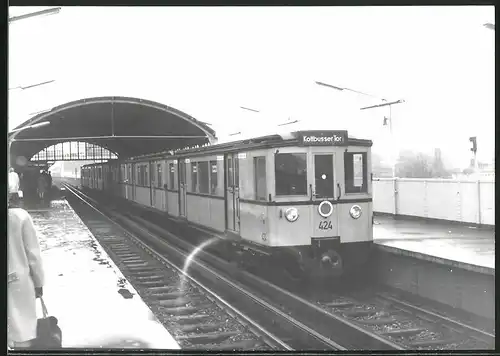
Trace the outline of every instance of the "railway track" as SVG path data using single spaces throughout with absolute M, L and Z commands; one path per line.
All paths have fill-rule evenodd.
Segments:
M 437 350 L 494 349 L 495 343 L 494 331 L 482 330 L 432 311 L 423 306 L 414 305 L 385 293 L 365 293 L 350 295 L 329 295 L 318 300 L 318 298 L 307 296 L 299 297 L 300 291 L 292 293 L 254 276 L 250 278 L 245 278 L 245 284 L 259 290 L 261 295 L 267 295 L 267 299 L 276 301 L 295 311 L 302 309 L 317 321 L 317 325 L 309 325 L 315 329 L 320 330 L 326 335 L 325 328 L 343 324 L 344 329 L 351 328 L 350 336 L 344 331 L 343 344 L 346 349 L 406 349 Z M 133 209 L 128 212 L 129 219 L 142 226 L 161 235 L 165 235 L 165 231 L 159 226 L 136 216 Z M 296 317 L 304 319 L 305 315 L 295 312 Z M 199 257 L 207 260 L 206 255 L 203 251 Z M 359 337 L 357 341 L 353 340 L 352 335 Z M 213 263 L 213 256 L 209 258 Z M 262 287 L 267 284 L 267 288 Z
M 439 314 L 425 307 L 412 304 L 386 292 L 370 291 L 355 293 L 351 296 L 334 296 L 330 295 L 317 303 L 323 309 L 347 319 L 359 326 L 369 330 L 408 349 L 425 351 L 434 350 L 482 350 L 495 348 L 495 335 L 490 331 L 482 330 L 462 322 Z
M 129 232 L 129 227 L 124 229 L 122 225 L 124 218 L 115 214 L 105 213 L 96 207 L 97 203 L 70 187 L 65 186 L 73 195 L 68 197 L 74 210 L 83 216 L 84 221 L 94 233 L 103 247 L 144 300 L 177 341 L 183 349 L 278 350 L 309 349 L 321 349 L 336 350 L 344 348 L 310 329 L 291 317 L 213 271 L 195 262 L 196 266 L 187 267 L 185 261 L 190 261 L 187 255 L 183 255 L 175 261 L 165 256 L 165 249 L 160 252 L 145 242 Z M 219 292 L 215 292 L 202 283 L 199 277 L 216 281 Z M 104 227 L 112 223 L 115 228 L 112 234 L 108 234 L 109 228 Z M 251 312 L 252 318 L 244 314 L 244 309 Z
M 326 312 L 317 306 L 259 278 L 242 271 L 237 273 L 238 283 L 228 263 L 206 253 L 203 248 L 193 251 L 193 247 L 178 237 L 140 218 L 127 216 L 119 212 L 102 212 L 98 214 L 105 214 L 124 229 L 142 237 L 135 244 L 145 245 L 163 258 L 167 258 L 181 269 L 186 268 L 181 266 L 189 265 L 189 276 L 205 281 L 210 280 L 216 287 L 219 295 L 224 294 L 224 298 L 242 313 L 250 314 L 254 323 L 259 325 L 261 330 L 267 330 L 291 348 L 297 350 L 391 350 L 403 348 L 393 343 Z M 95 209 L 100 204 L 71 187 L 65 187 L 80 200 L 83 199 Z M 133 276 L 129 279 L 135 288 Z M 144 292 L 144 298 L 147 302 L 147 296 Z M 126 267 L 123 273 L 127 275 Z M 211 346 L 217 349 L 219 345 Z M 134 267 L 147 267 L 142 265 Z M 141 286 L 137 285 L 139 291 Z

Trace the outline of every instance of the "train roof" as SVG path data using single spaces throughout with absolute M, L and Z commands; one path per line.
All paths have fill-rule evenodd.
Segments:
M 198 153 L 204 154 L 216 154 L 268 148 L 290 146 L 300 146 L 304 137 L 309 137 L 306 135 L 312 135 L 319 137 L 330 137 L 329 135 L 340 134 L 343 138 L 341 145 L 346 146 L 358 146 L 371 147 L 373 143 L 371 140 L 348 137 L 347 131 L 317 130 L 312 131 L 298 131 L 281 134 L 273 134 L 218 144 L 207 145 L 194 147 L 188 147 L 174 151 L 166 151 L 150 154 L 132 157 L 124 160 L 127 161 L 140 161 L 158 158 L 158 159 L 167 157 L 180 158 Z M 92 166 L 97 164 L 90 164 L 81 167 Z
M 185 148 L 174 151 L 167 151 L 128 158 L 127 160 L 138 161 L 153 158 L 162 158 L 166 156 L 177 157 L 181 158 L 185 156 L 190 156 L 195 153 L 210 154 L 233 152 L 266 148 L 301 145 L 301 139 L 307 135 L 317 135 L 321 137 L 333 134 L 341 133 L 345 138 L 342 145 L 347 146 L 358 146 L 371 147 L 373 143 L 371 140 L 348 137 L 347 131 L 325 131 L 316 130 L 312 131 L 298 131 L 282 134 L 275 134 L 245 139 L 219 144 L 209 144 L 202 146 Z

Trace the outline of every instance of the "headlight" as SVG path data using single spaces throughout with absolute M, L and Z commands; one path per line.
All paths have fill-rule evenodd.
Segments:
M 288 208 L 285 212 L 285 217 L 289 222 L 293 222 L 297 220 L 299 216 L 298 211 L 297 209 L 292 207 L 293 208 Z
M 333 212 L 333 205 L 328 201 L 323 201 L 319 204 L 318 210 L 319 214 L 323 217 L 326 218 L 330 216 Z
M 352 206 L 349 212 L 352 218 L 357 219 L 361 216 L 362 212 L 362 211 L 360 207 L 361 206 L 356 205 Z

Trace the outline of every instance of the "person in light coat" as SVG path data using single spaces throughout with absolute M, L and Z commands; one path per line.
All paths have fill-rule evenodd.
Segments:
M 43 293 L 44 275 L 41 254 L 41 250 L 34 225 L 30 215 L 25 209 L 9 206 L 8 213 L 8 241 L 7 302 L 7 337 L 8 347 L 13 348 L 31 347 L 36 335 L 37 323 L 36 298 L 41 297 Z

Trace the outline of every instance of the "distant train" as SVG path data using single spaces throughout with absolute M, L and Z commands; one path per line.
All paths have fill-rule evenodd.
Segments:
M 83 166 L 81 174 L 82 187 L 106 192 L 162 212 L 170 218 L 183 221 L 219 237 L 226 243 L 235 261 L 259 265 L 263 257 L 295 279 L 322 277 L 338 277 L 363 265 L 367 261 L 373 240 L 371 162 L 371 140 L 349 138 L 347 131 L 299 131 L 284 135 L 272 135 L 228 143 L 150 155 Z

